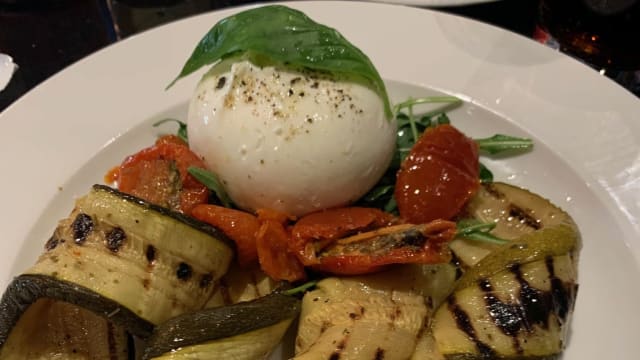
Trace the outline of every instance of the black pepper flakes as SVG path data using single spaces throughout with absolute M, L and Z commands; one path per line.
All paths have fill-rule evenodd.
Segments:
M 106 235 L 106 247 L 114 253 L 117 253 L 125 242 L 127 238 L 126 234 L 123 229 L 119 227 L 116 227 L 110 231 Z
M 149 263 L 153 263 L 155 261 L 156 251 L 154 246 L 148 244 L 145 255 L 147 260 Z
M 223 76 L 219 78 L 216 86 L 216 90 L 217 88 L 218 90 L 223 88 L 226 82 L 226 77 Z
M 192 270 L 191 266 L 183 262 L 181 262 L 178 266 L 176 273 L 177 278 L 184 281 L 188 280 L 192 275 Z
M 72 224 L 73 237 L 76 244 L 80 245 L 84 243 L 86 239 L 93 229 L 94 225 L 92 218 L 88 214 L 81 213 L 77 215 Z
M 59 242 L 59 239 L 54 235 L 49 238 L 45 245 L 45 250 L 50 251 L 54 249 L 58 246 Z

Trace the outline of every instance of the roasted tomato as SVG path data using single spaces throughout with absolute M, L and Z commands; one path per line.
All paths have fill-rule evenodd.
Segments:
M 478 147 L 475 142 L 450 125 L 441 125 L 434 128 L 427 129 L 413 147 L 398 172 L 394 195 L 397 202 L 400 217 L 410 223 L 418 224 L 427 223 L 436 219 L 450 219 L 456 215 L 479 188 L 479 170 Z
M 290 250 L 291 237 L 286 227 L 289 217 L 276 211 L 263 209 L 258 211 L 258 217 L 261 223 L 256 240 L 258 257 L 261 269 L 272 278 L 278 280 L 294 281 L 306 279 L 306 275 L 303 264 L 299 261 L 297 256 Z
M 349 207 L 345 208 L 335 208 L 313 213 L 302 217 L 291 229 L 292 239 L 291 248 L 296 254 L 302 263 L 306 265 L 318 264 L 316 253 L 326 246 L 338 239 L 359 233 L 368 231 L 389 225 L 394 221 L 394 217 L 390 214 L 374 208 L 354 207 Z
M 447 244 L 456 235 L 456 227 L 454 222 L 442 220 L 437 220 L 427 224 L 415 225 L 406 224 L 387 227 L 341 239 L 328 246 L 317 254 L 318 264 L 312 266 L 315 270 L 341 275 L 353 275 L 370 273 L 383 269 L 386 265 L 412 263 L 429 264 L 446 262 L 450 260 L 450 252 Z
M 178 138 L 171 135 L 159 139 L 154 145 L 126 158 L 121 165 L 110 173 L 110 179 L 116 182 L 119 190 L 137 196 L 150 202 L 156 204 L 189 214 L 194 206 L 208 202 L 209 192 L 205 185 L 199 182 L 188 173 L 187 169 L 191 166 L 204 168 L 205 166 L 201 159 L 189 149 L 187 145 Z
M 247 266 L 251 264 L 256 263 L 258 258 L 256 240 L 260 226 L 260 222 L 257 217 L 252 214 L 242 211 L 223 207 L 221 206 L 204 204 L 193 207 L 192 216 L 200 220 L 208 223 L 220 229 L 231 239 L 236 243 L 238 262 L 241 266 Z

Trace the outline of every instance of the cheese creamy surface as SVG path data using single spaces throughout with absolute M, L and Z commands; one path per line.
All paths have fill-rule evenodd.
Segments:
M 246 60 L 230 65 L 218 64 L 201 80 L 191 101 L 188 118 L 189 143 L 194 152 L 202 156 L 209 169 L 218 175 L 230 197 L 240 207 L 250 211 L 262 208 L 271 208 L 298 216 L 315 210 L 347 204 L 359 198 L 371 188 L 385 171 L 393 155 L 396 135 L 396 121 L 385 118 L 383 101 L 373 90 L 357 83 L 337 80 L 328 76 L 306 71 L 299 72 L 268 67 L 258 67 Z

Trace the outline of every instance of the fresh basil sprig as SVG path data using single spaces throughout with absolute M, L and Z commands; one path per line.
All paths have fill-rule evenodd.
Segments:
M 169 85 L 203 67 L 233 56 L 247 54 L 296 67 L 304 68 L 366 80 L 384 101 L 386 114 L 389 119 L 392 115 L 390 103 L 384 82 L 368 57 L 360 50 L 348 41 L 337 31 L 324 25 L 317 23 L 301 12 L 281 5 L 270 5 L 247 10 L 228 17 L 218 22 L 200 41 L 175 80 Z

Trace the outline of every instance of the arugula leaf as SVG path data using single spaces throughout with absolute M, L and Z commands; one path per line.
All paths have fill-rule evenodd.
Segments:
M 224 207 L 232 208 L 232 204 L 231 200 L 224 190 L 222 185 L 215 174 L 207 170 L 192 166 L 187 169 L 187 170 L 191 175 L 199 181 L 216 194 L 216 195 Z
M 248 54 L 258 59 L 263 58 L 291 66 L 327 72 L 366 80 L 384 101 L 386 114 L 389 119 L 392 115 L 389 98 L 383 80 L 368 57 L 360 50 L 348 41 L 336 30 L 314 21 L 301 12 L 281 5 L 268 5 L 244 11 L 219 21 L 201 40 L 179 74 L 168 87 L 172 86 L 177 80 L 190 74 L 202 67 L 233 56 Z
M 153 124 L 154 127 L 157 127 L 165 123 L 170 122 L 175 122 L 177 123 L 179 127 L 177 132 L 176 135 L 182 140 L 186 143 L 188 143 L 187 124 L 179 120 L 170 118 L 166 118 L 158 121 Z
M 286 295 L 291 296 L 299 294 L 303 294 L 311 288 L 315 287 L 317 285 L 318 281 L 314 280 L 312 280 L 290 289 L 282 291 L 282 294 Z
M 533 143 L 531 139 L 515 137 L 501 134 L 496 134 L 489 138 L 475 139 L 475 140 L 479 147 L 480 151 L 493 155 L 508 152 L 521 152 L 528 151 L 533 148 Z
M 504 244 L 508 242 L 507 240 L 499 238 L 491 234 L 490 231 L 495 228 L 496 224 L 494 223 L 484 223 L 476 219 L 464 219 L 459 221 L 456 223 L 457 231 L 456 236 L 467 239 L 472 240 L 488 242 L 496 244 Z
M 494 176 L 493 178 L 493 173 L 482 163 L 480 161 L 480 169 L 479 174 L 480 182 L 483 183 L 489 183 L 493 182 Z

